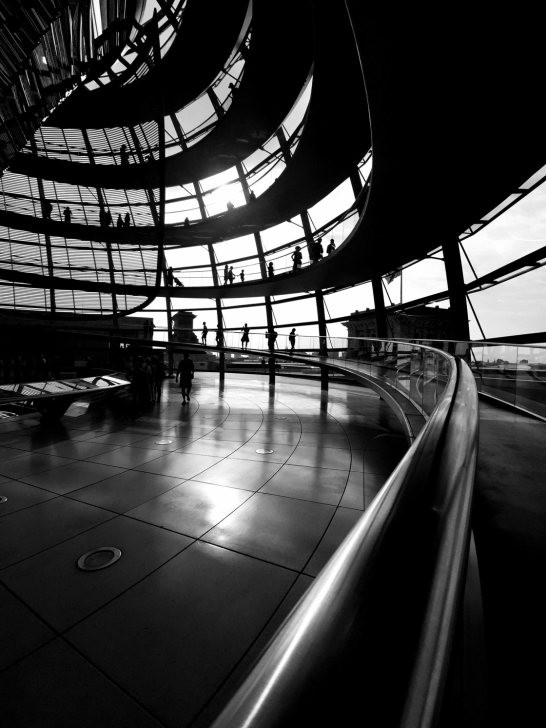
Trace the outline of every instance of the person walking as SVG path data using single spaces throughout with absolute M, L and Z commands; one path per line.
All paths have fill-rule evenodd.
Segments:
M 180 378 L 180 384 L 182 396 L 182 405 L 186 405 L 186 399 L 189 404 L 190 398 L 190 394 L 192 386 L 192 382 L 194 375 L 194 362 L 189 357 L 188 352 L 184 352 L 183 359 L 179 362 L 175 378 L 176 383 Z
M 247 323 L 245 323 L 242 329 L 243 334 L 241 339 L 242 349 L 246 349 L 248 348 L 249 338 L 249 328 Z
M 290 352 L 293 352 L 295 347 L 296 335 L 296 330 L 297 329 L 293 328 L 290 333 L 288 337 L 290 345 Z
M 245 280 L 245 273 L 242 269 L 239 275 L 242 284 Z
M 110 211 L 106 210 L 104 214 L 104 223 L 105 227 L 109 227 L 112 223 L 112 216 Z
M 205 322 L 203 322 L 203 326 L 201 334 L 201 341 L 203 345 L 206 345 L 206 341 L 208 332 L 208 330 L 207 326 Z
M 42 208 L 42 212 L 43 218 L 47 220 L 51 220 L 51 214 L 53 210 L 53 206 L 51 202 L 48 200 L 44 199 L 41 204 Z
M 70 207 L 69 208 L 68 206 L 64 208 L 63 212 L 64 222 L 70 224 L 71 222 L 71 215 L 72 215 Z
M 330 240 L 326 250 L 327 254 L 329 255 L 334 252 L 336 248 L 335 243 L 333 238 Z
M 120 161 L 121 165 L 128 165 L 129 163 L 129 158 L 126 144 L 122 144 L 120 148 Z
M 118 214 L 116 225 L 117 228 L 122 228 L 123 226 L 123 220 L 121 214 Z
M 228 273 L 228 280 L 230 285 L 232 285 L 234 281 L 234 275 L 233 266 L 230 266 Z
M 301 267 L 302 263 L 302 255 L 300 246 L 296 246 L 294 251 L 291 256 L 293 263 L 293 272 L 296 272 Z
M 131 221 L 130 215 L 128 211 L 125 215 L 124 222 L 124 226 L 126 227 L 130 227 Z
M 268 276 L 269 278 L 273 278 L 274 276 L 274 268 L 273 263 L 271 260 L 268 265 Z
M 272 328 L 266 332 L 266 337 L 268 340 L 268 347 L 271 353 L 274 353 L 275 347 L 275 343 L 278 336 L 278 333 L 273 329 L 275 328 Z
M 226 285 L 228 284 L 229 274 L 229 269 L 227 264 L 225 264 L 223 278 L 224 276 L 224 285 Z

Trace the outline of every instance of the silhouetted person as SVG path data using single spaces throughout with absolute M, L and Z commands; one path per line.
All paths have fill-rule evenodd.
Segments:
M 130 227 L 131 223 L 130 213 L 129 215 L 128 211 L 125 215 L 124 220 L 124 226 L 126 227 Z
M 104 223 L 105 227 L 109 227 L 112 223 L 112 216 L 110 211 L 106 210 L 104 214 Z
M 180 378 L 180 384 L 182 396 L 182 404 L 186 404 L 186 397 L 188 402 L 190 401 L 190 394 L 192 386 L 192 382 L 194 375 L 194 363 L 189 357 L 188 353 L 184 351 L 183 359 L 179 362 L 175 379 L 176 383 Z
M 290 352 L 294 351 L 296 338 L 296 330 L 297 329 L 293 328 L 290 333 L 288 337 L 290 345 Z
M 241 279 L 241 283 L 244 283 L 245 279 L 245 273 L 242 269 L 239 275 L 240 279 Z
M 273 276 L 274 278 L 274 270 L 273 263 L 271 260 L 268 265 L 268 277 L 272 278 Z
M 119 228 L 123 227 L 123 219 L 121 215 L 122 214 L 118 214 L 116 225 L 118 229 Z
M 206 341 L 208 332 L 208 330 L 207 326 L 205 322 L 203 322 L 203 328 L 201 334 L 201 341 L 203 345 L 206 345 Z
M 316 254 L 316 258 L 317 262 L 321 260 L 323 257 L 324 252 L 322 244 L 322 239 L 323 238 L 319 237 L 315 245 Z
M 234 281 L 234 275 L 233 266 L 230 266 L 228 273 L 228 280 L 230 285 L 232 285 Z
M 242 329 L 243 334 L 241 340 L 242 348 L 244 349 L 248 348 L 249 338 L 249 328 L 247 324 L 248 323 L 245 323 Z
M 187 216 L 184 220 L 184 225 L 185 227 L 189 227 L 190 226 L 190 222 L 188 217 Z
M 250 201 L 254 201 L 256 200 L 256 196 L 253 190 L 250 190 L 249 195 L 249 199 Z
M 152 153 L 149 153 L 146 158 L 146 162 L 150 163 L 154 162 L 154 158 Z
M 275 349 L 275 343 L 278 336 L 278 334 L 273 328 L 266 332 L 266 337 L 268 340 L 268 345 L 269 351 L 273 353 Z
M 301 267 L 302 263 L 302 255 L 300 246 L 296 246 L 294 251 L 291 256 L 293 263 L 293 272 L 297 271 Z
M 63 215 L 65 223 L 71 223 L 71 218 L 72 214 L 70 209 L 67 205 L 67 207 L 65 207 L 63 211 Z
M 122 144 L 120 148 L 120 161 L 121 165 L 128 165 L 129 163 L 129 158 L 126 144 Z
M 224 285 L 226 285 L 228 284 L 229 274 L 229 269 L 227 263 L 224 268 L 224 272 L 223 276 L 224 280 Z
M 235 209 L 235 205 L 230 201 L 228 201 L 226 205 L 228 211 Z
M 42 202 L 42 212 L 43 218 L 47 220 L 51 220 L 51 215 L 53 208 L 53 204 L 49 201 L 44 199 Z
M 326 250 L 327 254 L 329 255 L 334 252 L 336 248 L 335 243 L 333 238 L 330 240 Z

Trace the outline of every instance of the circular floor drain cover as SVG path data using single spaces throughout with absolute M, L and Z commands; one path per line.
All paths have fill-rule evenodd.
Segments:
M 81 556 L 77 561 L 77 565 L 81 570 L 88 571 L 100 570 L 109 566 L 116 562 L 120 558 L 122 553 L 120 549 L 113 547 L 99 547 L 101 548 L 94 549 Z
M 173 441 L 169 439 L 161 439 L 163 440 L 159 440 L 155 441 L 155 444 L 162 445 L 167 445 L 172 444 Z
M 270 454 L 274 453 L 274 450 L 270 449 L 265 449 L 259 448 L 261 449 L 256 449 L 256 451 L 255 452 L 259 454 Z
M 0 496 L 0 504 L 3 503 L 7 502 L 8 498 L 4 496 Z

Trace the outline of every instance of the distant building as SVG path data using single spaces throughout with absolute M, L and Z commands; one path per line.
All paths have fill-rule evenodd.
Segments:
M 450 309 L 444 309 L 437 307 L 429 307 L 422 305 L 411 309 L 411 313 L 400 311 L 402 312 L 387 313 L 387 323 L 388 337 L 395 339 L 415 339 L 428 341 L 437 340 L 446 340 L 452 338 L 452 329 Z M 376 312 L 368 309 L 364 311 L 355 311 L 343 325 L 348 329 L 348 338 L 377 338 Z M 358 350 L 370 348 L 363 342 L 355 342 L 354 348 Z

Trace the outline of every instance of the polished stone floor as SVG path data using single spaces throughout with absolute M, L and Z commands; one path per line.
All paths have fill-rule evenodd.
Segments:
M 546 567 L 546 422 L 481 402 L 480 407 L 480 447 L 475 492 L 474 527 L 483 596 L 487 677 L 487 726 L 539 726 L 546 724 L 544 655 L 546 650 L 546 593 L 544 576 Z
M 183 407 L 174 381 L 165 382 L 162 402 L 134 420 L 74 405 L 56 428 L 32 426 L 0 433 L 0 495 L 8 499 L 0 504 L 0 616 L 3 628 L 0 640 L 0 696 L 5 726 L 45 727 L 206 726 L 248 666 L 348 532 L 403 454 L 406 445 L 396 418 L 374 392 L 349 385 L 337 385 L 322 395 L 316 382 L 279 379 L 273 392 L 263 377 L 229 374 L 223 387 L 214 373 L 198 373 L 190 405 Z M 85 572 L 78 569 L 75 561 L 85 552 L 105 545 L 121 549 L 122 557 L 107 569 Z

